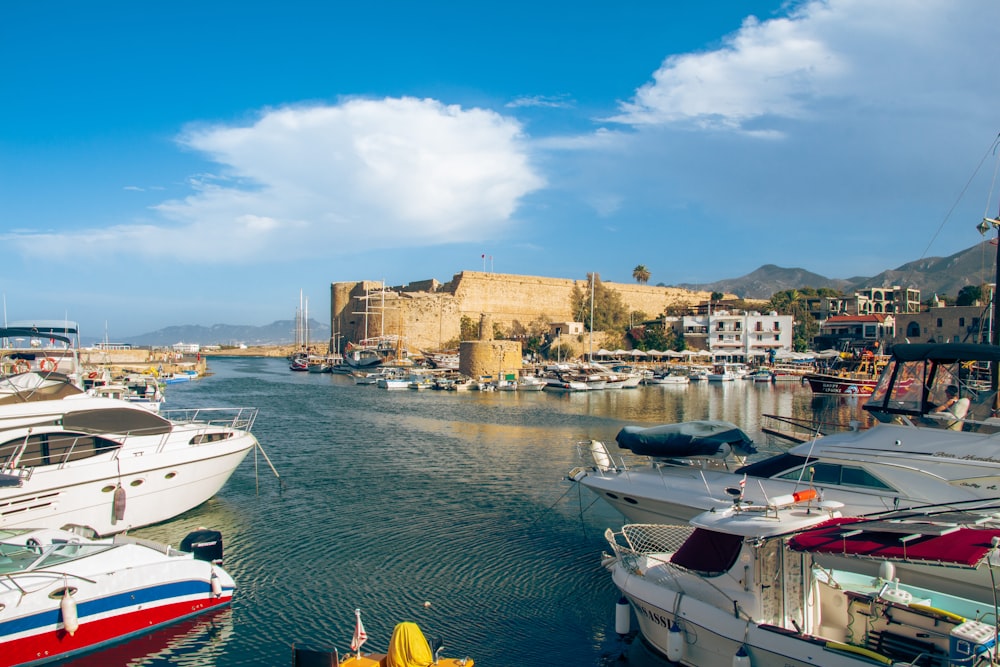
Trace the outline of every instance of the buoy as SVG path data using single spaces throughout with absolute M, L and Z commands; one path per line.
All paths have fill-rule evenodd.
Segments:
M 211 571 L 210 583 L 211 585 L 211 590 L 213 597 L 220 597 L 222 593 L 222 585 L 221 580 L 218 576 L 216 572 L 214 566 Z
M 73 636 L 79 627 L 79 622 L 76 603 L 71 594 L 69 587 L 65 586 L 60 603 L 60 607 L 64 628 L 69 635 Z
M 673 621 L 668 631 L 667 640 L 667 650 L 666 654 L 668 659 L 672 662 L 680 662 L 683 657 L 685 642 L 685 638 L 683 632 L 676 622 L 677 621 Z
M 630 632 L 630 609 L 627 599 L 622 595 L 616 604 L 615 619 L 615 630 L 617 634 L 624 636 Z
M 733 661 L 733 667 L 752 667 L 750 657 L 744 645 L 742 644 L 734 656 Z
M 124 519 L 126 504 L 126 492 L 123 486 L 119 483 L 115 488 L 113 496 L 113 524 Z

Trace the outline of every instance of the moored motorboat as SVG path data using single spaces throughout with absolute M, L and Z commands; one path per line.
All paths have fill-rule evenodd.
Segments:
M 875 388 L 882 370 L 888 362 L 889 357 L 884 355 L 876 355 L 870 352 L 866 352 L 856 359 L 839 359 L 837 364 L 827 371 L 818 371 L 805 374 L 804 377 L 814 393 L 865 396 L 870 395 Z
M 258 411 L 252 408 L 173 410 L 156 413 L 130 402 L 81 394 L 61 399 L 0 406 L 0 528 L 27 527 L 57 528 L 69 523 L 85 525 L 104 535 L 164 521 L 195 507 L 215 495 L 258 441 L 250 432 Z
M 991 653 L 996 641 L 997 607 L 911 584 L 896 568 L 899 563 L 921 564 L 931 568 L 968 570 L 995 560 L 1000 529 L 943 526 L 933 521 L 868 521 L 841 517 L 834 506 L 800 505 L 816 498 L 808 492 L 768 500 L 763 505 L 750 507 L 737 503 L 728 509 L 702 514 L 691 520 L 692 527 L 632 524 L 605 534 L 612 551 L 602 562 L 635 612 L 643 638 L 671 662 L 696 667 L 724 667 L 758 665 L 857 667 L 865 665 L 997 665 Z M 880 567 L 875 577 L 850 565 L 873 561 Z M 832 551 L 841 555 L 836 568 L 821 563 L 817 558 Z
M 80 393 L 86 389 L 79 354 L 79 327 L 75 322 L 55 320 L 13 322 L 8 326 L 0 327 L 0 404 L 53 399 Z
M 222 538 L 217 532 L 200 530 L 185 537 L 179 550 L 146 540 L 122 536 L 103 539 L 90 538 L 78 531 L 47 529 L 0 530 L 0 640 L 3 646 L 0 664 L 6 667 L 41 664 L 63 659 L 141 635 L 180 620 L 225 607 L 231 602 L 235 587 L 234 581 L 222 567 Z
M 603 445 L 591 468 L 578 468 L 573 476 L 623 513 L 629 520 L 647 522 L 685 522 L 698 513 L 729 504 L 720 490 L 745 482 L 749 492 L 776 496 L 814 486 L 828 499 L 844 502 L 849 513 L 857 514 L 949 503 L 967 504 L 994 499 L 1000 479 L 1000 420 L 991 417 L 993 392 L 972 390 L 975 379 L 967 369 L 972 362 L 993 363 L 1000 361 L 1000 350 L 990 346 L 956 344 L 942 345 L 896 345 L 879 385 L 863 408 L 883 422 L 864 430 L 858 423 L 843 431 L 815 438 L 781 453 L 749 463 L 746 452 L 733 451 L 732 456 L 708 455 L 659 455 L 656 460 L 630 463 Z M 935 401 L 944 399 L 947 385 L 960 386 L 960 399 L 950 411 L 935 411 Z M 965 405 L 961 417 L 952 411 Z M 667 425 L 666 430 L 684 428 L 680 425 Z M 593 445 L 588 445 L 588 453 L 596 451 Z
M 547 383 L 541 378 L 534 375 L 522 375 L 517 381 L 519 391 L 543 391 Z

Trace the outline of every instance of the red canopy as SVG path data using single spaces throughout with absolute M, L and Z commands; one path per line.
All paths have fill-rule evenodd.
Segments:
M 913 520 L 887 520 L 873 521 L 856 518 L 835 518 L 790 538 L 789 547 L 796 551 L 827 554 L 838 554 L 882 560 L 916 561 L 975 567 L 984 559 L 993 547 L 992 540 L 1000 537 L 1000 530 L 979 528 L 944 522 Z

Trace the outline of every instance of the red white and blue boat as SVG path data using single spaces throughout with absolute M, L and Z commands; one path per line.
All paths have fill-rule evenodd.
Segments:
M 182 541 L 180 551 L 163 544 L 122 535 L 103 539 L 86 537 L 83 530 L 39 529 L 0 530 L 0 667 L 46 664 L 152 632 L 157 628 L 230 605 L 235 587 L 233 579 L 222 568 L 222 541 L 220 533 L 203 529 L 190 534 Z

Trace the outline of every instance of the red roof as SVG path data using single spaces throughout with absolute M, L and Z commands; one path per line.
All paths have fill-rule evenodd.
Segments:
M 836 518 L 823 523 L 790 539 L 789 546 L 795 551 L 829 554 L 838 554 L 882 560 L 901 560 L 940 563 L 962 566 L 975 567 L 985 558 L 992 548 L 992 540 L 1000 537 L 1000 530 L 975 528 L 930 521 L 868 521 L 857 518 Z
M 882 313 L 876 314 L 854 315 L 834 315 L 827 318 L 826 323 L 852 323 L 859 322 L 863 323 L 867 322 L 884 323 L 887 319 L 889 315 Z

